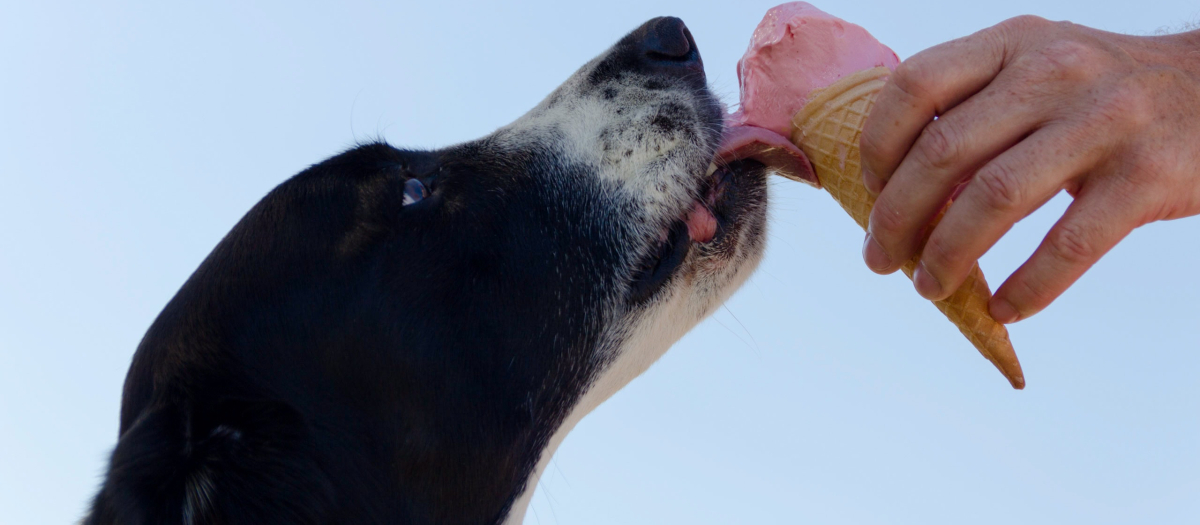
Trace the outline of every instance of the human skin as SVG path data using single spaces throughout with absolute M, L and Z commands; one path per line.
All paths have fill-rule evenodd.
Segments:
M 864 184 L 877 195 L 862 253 L 867 266 L 878 273 L 892 273 L 921 250 L 913 285 L 922 296 L 935 301 L 951 294 L 966 278 L 975 262 L 1016 223 L 1064 189 L 1075 199 L 1028 260 L 1001 285 L 988 305 L 995 320 L 1008 324 L 1032 316 L 1050 304 L 1120 240 L 1142 224 L 1200 214 L 1200 31 L 1161 36 L 1128 36 L 1025 15 L 922 52 L 901 63 L 882 91 L 860 137 Z M 954 200 L 932 232 L 924 231 L 953 195 Z

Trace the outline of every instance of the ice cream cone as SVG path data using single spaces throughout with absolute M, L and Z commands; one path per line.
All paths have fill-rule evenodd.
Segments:
M 862 181 L 859 146 L 862 127 L 878 93 L 891 71 L 884 66 L 850 74 L 824 89 L 814 91 L 805 105 L 792 119 L 793 131 L 791 139 L 808 156 L 822 185 L 865 231 L 875 199 L 866 189 Z M 990 316 L 987 305 L 991 292 L 978 265 L 975 265 L 965 283 L 949 297 L 933 303 L 972 342 L 982 355 L 994 364 L 1016 389 L 1024 388 L 1023 374 L 1005 327 Z M 915 257 L 903 266 L 902 270 L 911 280 L 917 261 Z

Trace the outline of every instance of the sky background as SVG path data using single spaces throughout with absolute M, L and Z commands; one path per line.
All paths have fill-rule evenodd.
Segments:
M 770 2 L 628 1 L 528 4 L 339 2 L 320 7 L 303 2 L 67 2 L 6 0 L 0 4 L 0 523 L 16 525 L 72 523 L 81 517 L 116 439 L 121 385 L 135 347 L 154 317 L 221 237 L 269 189 L 298 171 L 359 141 L 380 137 L 397 146 L 439 147 L 482 136 L 524 113 L 586 61 L 651 16 L 683 17 L 697 40 L 714 90 L 729 104 L 737 101 L 735 63 Z M 1016 392 L 901 275 L 875 276 L 860 261 L 861 231 L 826 194 L 779 178 L 772 183 L 771 243 L 761 269 L 742 290 L 642 376 L 585 419 L 563 444 L 538 488 L 526 524 L 788 523 L 1035 524 L 1200 523 L 1200 283 L 1200 218 L 1153 224 L 1135 231 L 1049 309 L 1010 328 L 1029 386 Z M 1026 12 L 1134 35 L 1200 21 L 1196 1 L 869 1 L 817 3 L 818 7 L 864 26 L 903 57 Z M 981 263 L 994 287 L 1023 262 L 1070 201 L 1062 195 L 1016 227 Z

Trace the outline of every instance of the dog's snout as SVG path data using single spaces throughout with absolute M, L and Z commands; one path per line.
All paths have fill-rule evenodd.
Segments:
M 640 43 L 642 52 L 641 60 L 652 69 L 668 73 L 689 74 L 703 73 L 703 65 L 693 37 L 682 20 L 675 17 L 662 17 L 651 20 L 643 26 L 644 32 Z
M 648 89 L 661 89 L 680 84 L 674 81 L 663 82 L 665 76 L 697 89 L 703 88 L 706 83 L 701 57 L 692 35 L 681 19 L 673 17 L 662 17 L 649 20 L 625 36 L 587 72 L 587 82 L 591 85 L 600 85 L 615 81 L 628 81 L 628 75 L 650 78 L 644 86 Z

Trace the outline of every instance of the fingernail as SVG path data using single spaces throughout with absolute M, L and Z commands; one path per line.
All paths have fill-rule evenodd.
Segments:
M 878 195 L 882 190 L 884 185 L 882 180 L 867 168 L 863 166 L 862 170 L 863 182 L 868 192 L 874 195 Z
M 993 318 L 998 322 L 1004 324 L 1009 324 L 1019 320 L 1019 313 L 1011 303 L 1004 299 L 998 298 L 992 298 L 990 305 L 990 312 Z
M 863 257 L 866 264 L 869 268 L 876 272 L 882 272 L 891 266 L 891 259 L 879 244 L 878 244 L 869 233 L 866 236 L 863 247 Z
M 941 297 L 942 288 L 938 280 L 931 275 L 926 268 L 923 262 L 918 265 L 913 276 L 913 281 L 916 289 L 921 296 L 931 300 L 935 300 Z

